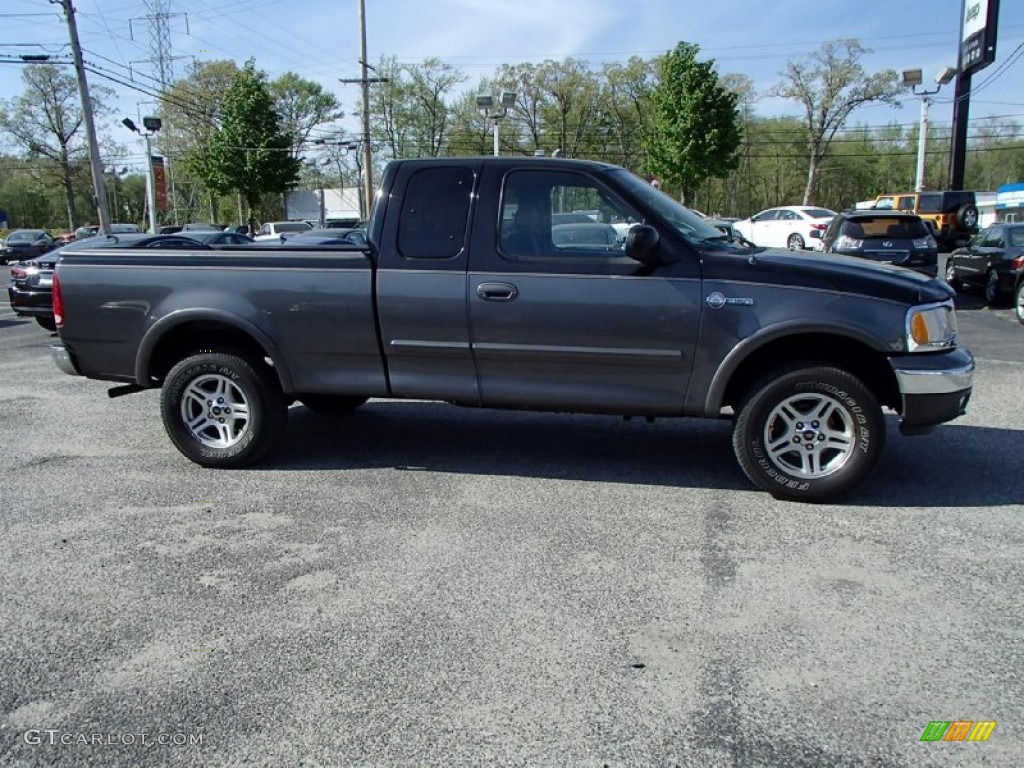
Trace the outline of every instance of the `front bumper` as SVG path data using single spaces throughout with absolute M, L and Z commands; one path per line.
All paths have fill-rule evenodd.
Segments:
M 50 350 L 51 358 L 58 368 L 65 374 L 78 376 L 82 375 L 78 368 L 73 355 L 68 348 L 62 345 L 51 345 Z
M 972 392 L 975 363 L 973 356 L 965 349 L 955 349 L 937 354 L 906 355 L 890 358 L 902 399 L 902 419 L 900 427 L 903 434 L 915 434 L 927 432 L 935 426 L 952 420 L 964 414 Z

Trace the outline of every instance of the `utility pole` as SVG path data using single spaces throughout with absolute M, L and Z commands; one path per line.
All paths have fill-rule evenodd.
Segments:
M 91 174 L 99 220 L 100 230 L 105 237 L 111 234 L 111 219 L 104 180 L 103 169 L 98 146 L 93 116 L 93 109 L 83 62 L 74 11 L 70 0 L 50 0 L 51 3 L 60 4 L 66 17 L 79 89 L 87 140 L 89 146 Z
M 349 84 L 356 83 L 361 84 L 362 98 L 362 139 L 363 161 L 363 199 L 367 217 L 372 209 L 373 194 L 372 153 L 370 139 L 369 100 L 369 84 L 374 83 L 381 83 L 388 82 L 388 78 L 376 77 L 372 78 L 368 77 L 367 50 L 365 6 L 365 0 L 360 0 L 359 5 L 360 28 L 361 34 L 361 77 L 357 79 L 340 79 L 340 82 Z

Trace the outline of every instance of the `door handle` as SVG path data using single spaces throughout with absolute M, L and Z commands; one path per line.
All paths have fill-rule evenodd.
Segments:
M 481 299 L 489 301 L 510 301 L 515 299 L 518 294 L 518 290 L 515 285 L 508 283 L 493 282 L 491 283 L 481 283 L 477 288 L 477 294 Z

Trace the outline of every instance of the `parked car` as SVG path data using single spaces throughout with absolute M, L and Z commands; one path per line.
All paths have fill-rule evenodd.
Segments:
M 966 247 L 958 249 L 948 256 L 946 268 L 946 281 L 956 289 L 962 290 L 966 285 L 984 289 L 986 301 L 991 305 L 999 303 L 1005 298 L 1012 295 L 1018 320 L 1024 323 L 1024 250 L 1024 224 L 996 223 L 979 232 Z
M 348 217 L 350 218 L 338 218 L 326 219 L 323 228 L 330 229 L 354 229 L 365 228 L 366 222 L 356 218 Z
M 316 229 L 290 234 L 283 234 L 279 240 L 266 240 L 261 243 L 271 245 L 280 244 L 296 246 L 347 245 L 366 246 L 366 230 L 358 229 L 324 228 L 326 229 Z M 261 242 L 257 237 L 257 243 Z
M 282 222 L 272 222 L 264 223 L 257 232 L 254 238 L 257 241 L 280 241 L 282 234 L 305 232 L 314 229 L 311 225 L 303 221 L 286 221 Z
M 72 242 L 38 257 L 17 262 L 11 266 L 8 293 L 11 308 L 18 316 L 33 317 L 39 325 L 50 331 L 56 330 L 53 312 L 52 295 L 52 280 L 56 264 L 60 257 L 66 253 L 89 249 L 134 247 L 139 248 L 161 248 L 206 249 L 208 246 L 194 239 L 173 235 L 152 235 L 137 233 L 125 233 L 108 239 L 89 237 Z
M 910 268 L 936 278 L 938 270 L 937 261 L 938 247 L 930 229 L 920 217 L 913 214 L 890 211 L 868 210 L 848 210 L 836 215 L 820 238 L 823 252 L 854 256 Z
M 85 225 L 87 226 L 78 227 L 75 231 L 75 239 L 78 240 L 86 239 L 97 235 L 99 231 L 99 225 Z
M 623 243 L 614 227 L 609 224 L 598 223 L 588 217 L 586 223 L 566 223 L 553 225 L 551 229 L 552 244 L 557 248 L 570 251 L 582 248 L 590 251 L 595 247 L 603 247 L 607 250 L 622 249 Z
M 48 252 L 55 248 L 59 243 L 49 233 L 41 229 L 16 229 L 7 234 L 3 255 L 5 262 L 9 263 L 26 259 L 30 259 Z
M 246 235 L 228 231 L 188 231 L 181 233 L 184 236 L 209 246 L 232 245 L 245 245 L 254 243 L 252 238 Z
M 894 210 L 917 214 L 933 226 L 935 239 L 941 244 L 951 248 L 963 245 L 978 232 L 979 214 L 974 191 L 954 190 L 944 191 L 912 192 L 879 195 L 875 201 L 874 208 L 878 210 Z
M 813 238 L 810 233 L 814 231 L 823 232 L 836 213 L 829 209 L 805 206 L 783 206 L 763 211 L 747 219 L 736 221 L 732 226 L 743 238 L 761 247 L 775 247 L 798 251 L 811 247 Z

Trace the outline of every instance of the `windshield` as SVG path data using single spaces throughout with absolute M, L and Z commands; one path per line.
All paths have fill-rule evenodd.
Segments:
M 701 244 L 710 241 L 724 241 L 730 239 L 727 235 L 678 202 L 668 195 L 624 169 L 618 169 L 611 172 L 616 175 L 618 180 L 632 193 L 680 232 L 685 239 L 694 244 Z
M 40 236 L 41 233 L 37 231 L 24 231 L 20 232 L 14 232 L 8 235 L 7 240 L 8 243 L 20 243 L 31 242 Z

